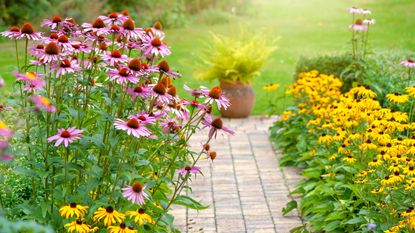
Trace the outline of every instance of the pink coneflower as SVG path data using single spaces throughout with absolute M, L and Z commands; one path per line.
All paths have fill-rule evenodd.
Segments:
M 362 13 L 362 9 L 355 7 L 349 7 L 348 10 L 349 13 L 354 14 L 358 14 Z
M 60 35 L 57 40 L 57 45 L 61 48 L 62 48 L 63 53 L 64 52 L 70 52 L 74 51 L 74 49 L 71 42 L 70 42 L 69 38 L 65 35 Z
M 30 84 L 31 84 L 35 85 L 40 83 L 44 83 L 43 78 L 44 74 L 38 74 L 34 72 L 26 72 L 25 74 L 21 74 L 16 71 L 14 71 L 13 74 L 14 75 L 18 78 L 15 79 L 19 81 L 24 81 Z
M 107 72 L 110 78 L 110 81 L 116 80 L 117 83 L 122 84 L 128 82 L 134 83 L 134 84 L 138 82 L 140 80 L 136 77 L 135 77 L 129 69 L 130 68 L 124 67 L 122 67 L 118 69 L 112 69 Z
M 145 203 L 144 198 L 149 199 L 148 195 L 144 192 L 146 185 L 141 185 L 141 183 L 137 182 L 136 181 L 133 185 L 122 188 L 122 195 L 127 199 L 133 203 L 136 203 L 140 205 L 144 205 Z
M 221 118 L 216 118 L 215 120 L 209 121 L 211 120 L 203 119 L 202 122 L 205 126 L 206 127 L 210 127 L 209 135 L 208 133 L 209 138 L 216 137 L 218 131 L 223 131 L 233 135 L 234 133 L 235 132 L 228 128 L 223 126 L 223 122 L 222 122 Z
M 6 124 L 6 123 L 1 120 L 0 121 L 0 136 L 9 137 L 13 136 L 12 135 L 12 131 L 8 129 L 8 128 Z
M 36 46 L 31 48 L 30 50 L 30 54 L 34 56 L 38 56 L 38 55 L 43 53 L 44 51 L 44 46 L 43 44 L 39 44 Z
M 116 25 L 120 26 L 124 21 L 128 19 L 128 16 L 122 15 L 124 14 L 120 14 L 117 12 L 113 12 L 106 16 L 99 16 L 99 18 L 103 20 L 105 24 L 110 25 Z
M 185 100 L 184 99 L 183 104 L 186 105 L 196 108 L 203 110 L 206 110 L 207 106 L 198 102 L 197 100 L 193 100 L 189 101 L 190 100 Z
M 168 121 L 170 120 L 163 122 L 162 121 L 161 125 L 163 128 L 163 132 L 167 134 L 175 134 L 179 132 L 182 125 L 177 123 L 173 121 Z
M 197 98 L 198 98 L 202 95 L 205 93 L 200 89 L 193 89 L 188 86 L 185 84 L 184 83 L 183 87 L 188 93 Z M 207 89 L 206 87 L 205 89 Z
M 5 82 L 3 78 L 0 77 L 0 88 L 3 88 L 5 86 Z
M 20 28 L 16 26 L 12 26 L 10 29 L 0 33 L 0 35 L 4 36 L 4 37 L 14 40 L 20 39 L 19 38 L 21 35 Z
M 115 123 L 114 124 L 116 129 L 122 130 L 126 131 L 128 135 L 132 135 L 138 138 L 143 137 L 149 137 L 151 134 L 144 124 L 140 124 L 139 120 L 135 117 L 131 117 L 128 121 L 125 121 L 121 119 L 116 119 Z
M 0 141 L 0 150 L 5 150 L 9 145 L 8 141 Z
M 217 106 L 220 110 L 222 108 L 226 109 L 230 106 L 230 102 L 229 101 L 222 92 L 222 90 L 219 86 L 215 86 L 217 87 L 214 87 L 210 90 L 204 90 L 204 94 L 206 95 L 206 99 L 205 103 L 212 104 L 214 103 L 212 102 L 216 102 Z
M 376 23 L 375 19 L 364 19 L 363 22 L 363 24 L 370 25 L 372 25 Z
M 146 86 L 142 85 L 139 85 L 133 88 L 128 88 L 127 92 L 132 95 L 132 101 L 134 101 L 137 96 L 138 96 L 144 99 L 148 98 L 151 94 L 151 90 Z
M 168 63 L 164 60 L 162 61 L 158 64 L 159 71 L 163 73 L 164 74 L 169 77 L 176 78 L 180 77 L 182 76 L 178 73 L 170 69 L 170 67 Z
M 75 140 L 80 138 L 82 135 L 83 130 L 79 130 L 74 127 L 71 127 L 66 130 L 62 128 L 63 129 L 58 129 L 58 134 L 48 138 L 48 142 L 51 142 L 56 140 L 56 142 L 54 146 L 56 147 L 63 143 L 65 147 L 68 147 L 69 143 L 71 143 Z
M 406 60 L 401 62 L 400 64 L 401 64 L 406 67 L 410 68 L 414 68 L 415 67 L 415 63 L 414 60 L 410 59 L 408 59 Z
M 371 11 L 368 9 L 362 9 L 361 12 L 363 15 L 367 15 L 371 14 Z
M 5 106 L 0 104 L 0 111 L 8 111 L 13 110 L 13 107 L 9 106 Z
M 152 57 L 155 56 L 159 56 L 163 57 L 167 56 L 171 54 L 171 52 L 169 48 L 166 44 L 164 44 L 160 38 L 147 35 L 142 40 L 143 44 L 141 45 L 141 49 L 143 52 L 144 56 Z
M 144 32 L 143 29 L 139 28 L 135 28 L 135 24 L 133 20 L 129 18 L 123 22 L 121 30 L 121 34 L 128 39 L 131 38 L 137 39 L 141 39 L 145 36 L 143 36 Z
M 141 70 L 141 63 L 140 59 L 136 58 L 131 59 L 128 63 L 128 67 L 134 74 L 138 76 L 142 76 L 143 74 Z
M 172 98 L 167 92 L 167 90 L 164 84 L 162 83 L 157 83 L 152 89 L 152 97 L 153 95 L 156 99 L 157 97 L 157 103 L 163 104 L 165 103 L 169 103 Z
M 164 34 L 162 27 L 162 25 L 159 21 L 155 23 L 151 29 L 150 27 L 152 34 L 161 39 L 163 39 L 165 36 L 165 32 Z
M 197 166 L 190 166 L 188 165 L 181 169 L 177 170 L 177 172 L 183 176 L 187 176 L 189 174 L 196 174 L 201 172 L 201 168 Z
M 45 86 L 46 82 L 42 81 L 41 81 L 34 83 L 30 83 L 26 85 L 25 84 L 24 91 L 28 92 L 29 91 L 36 92 L 34 91 L 43 90 L 41 89 Z
M 363 24 L 363 20 L 359 18 L 360 19 L 356 19 L 355 23 L 349 26 L 349 28 L 350 28 L 355 31 L 366 31 L 367 29 L 367 25 L 365 25 Z
M 42 109 L 46 110 L 50 112 L 55 112 L 56 110 L 57 109 L 53 106 L 52 105 L 49 99 L 45 97 L 41 96 L 39 96 L 35 95 L 31 97 L 31 99 L 36 105 L 36 109 Z
M 45 19 L 43 20 L 41 25 L 42 27 L 45 26 L 49 27 L 51 29 L 58 29 L 59 24 L 62 22 L 62 18 L 59 16 L 54 16 L 50 19 Z
M 148 76 L 154 73 L 159 72 L 158 66 L 153 66 L 146 64 L 148 63 L 143 62 L 142 61 L 140 65 L 141 67 L 141 72 L 147 76 Z
M 127 56 L 123 54 L 118 50 L 114 50 L 111 52 L 109 52 L 101 55 L 103 60 L 109 64 L 109 65 L 114 66 L 119 63 L 124 63 L 128 61 L 128 56 Z
M 96 20 L 92 23 L 94 24 L 84 23 L 82 24 L 82 28 L 83 28 L 85 32 L 94 33 L 96 33 L 97 36 L 105 35 L 109 33 L 109 30 L 106 26 L 102 19 L 98 18 L 96 18 Z
M 54 67 L 55 71 L 56 69 L 57 71 L 56 75 L 58 76 L 65 75 L 71 73 L 73 73 L 80 70 L 79 66 L 74 62 L 75 63 L 71 63 L 71 61 L 67 59 L 63 59 L 59 64 Z
M 43 39 L 42 38 L 42 33 L 38 32 L 35 32 L 34 28 L 33 27 L 30 23 L 25 23 L 21 28 L 20 33 L 21 31 L 21 34 L 18 39 L 25 38 L 29 40 L 34 40 L 34 41 Z
M 60 60 L 61 58 L 59 54 L 59 48 L 56 42 L 50 42 L 45 48 L 43 53 L 39 53 L 37 56 L 39 59 L 45 63 L 50 63 L 55 62 Z
M 71 45 L 73 48 L 73 52 L 77 52 L 80 53 L 78 52 L 90 53 L 91 51 L 91 50 L 85 43 L 78 41 L 73 41 L 71 44 Z
M 156 118 L 146 113 L 140 113 L 142 114 L 137 114 L 133 116 L 131 116 L 137 118 L 137 120 L 138 120 L 140 124 L 145 124 L 143 125 L 150 124 L 155 124 Z
M 7 153 L 5 154 L 4 154 L 0 156 L 0 160 L 7 161 L 11 160 L 15 157 L 12 155 Z

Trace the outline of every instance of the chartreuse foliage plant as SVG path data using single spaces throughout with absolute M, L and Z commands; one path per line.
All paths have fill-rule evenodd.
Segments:
M 245 84 L 252 83 L 255 77 L 259 77 L 261 69 L 264 65 L 272 52 L 276 50 L 275 41 L 269 39 L 263 36 L 264 35 L 242 33 L 238 36 L 229 37 L 218 35 L 212 33 L 211 39 L 206 45 L 203 51 L 200 55 L 200 65 L 195 75 L 199 79 L 211 81 L 216 80 L 223 82 L 234 83 L 238 81 Z
M 196 165 L 202 159 L 215 160 L 216 154 L 209 145 L 218 132 L 234 133 L 223 125 L 222 120 L 211 115 L 213 104 L 227 109 L 229 103 L 219 87 L 193 89 L 185 87 L 193 98 L 189 100 L 178 97 L 174 79 L 181 77 L 163 58 L 171 54 L 170 49 L 164 42 L 165 34 L 158 23 L 151 28 L 139 28 L 126 11 L 97 17 L 92 23 L 76 24 L 72 18 L 51 17 L 42 21 L 47 33 L 38 32 L 29 22 L 20 27 L 14 26 L 0 34 L 14 41 L 16 46 L 16 69 L 13 73 L 16 78 L 12 95 L 0 98 L 0 167 L 1 171 L 0 200 L 1 208 L 9 219 L 20 219 L 31 220 L 32 226 L 47 233 L 49 228 L 40 228 L 32 222 L 50 226 L 56 232 L 75 232 L 79 233 L 100 232 L 178 232 L 174 227 L 174 216 L 168 213 L 174 203 L 194 209 L 200 210 L 209 208 L 186 195 L 193 177 L 200 174 L 202 169 Z M 193 134 L 201 127 L 208 127 L 209 133 L 204 140 L 191 151 L 188 143 Z M 7 229 L 5 225 L 16 224 L 0 219 L 1 229 Z M 19 50 L 19 42 L 24 44 L 23 51 Z M 26 222 L 18 222 L 23 230 Z
M 411 232 L 415 230 L 414 192 L 415 188 L 415 154 L 414 115 L 415 89 L 411 86 L 403 89 L 398 93 L 385 94 L 390 107 L 384 107 L 379 103 L 377 94 L 366 86 L 359 85 L 344 93 L 340 91 L 344 82 L 332 75 L 324 75 L 313 69 L 313 71 L 300 73 L 296 82 L 287 90 L 295 99 L 297 105 L 285 111 L 280 121 L 276 122 L 272 129 L 272 138 L 280 148 L 284 149 L 284 155 L 280 162 L 284 165 L 292 165 L 301 167 L 304 178 L 293 193 L 302 196 L 299 208 L 305 220 L 305 225 L 296 228 L 294 232 Z M 295 203 L 288 203 L 286 212 L 296 207 Z M 404 66 L 409 65 L 403 61 Z

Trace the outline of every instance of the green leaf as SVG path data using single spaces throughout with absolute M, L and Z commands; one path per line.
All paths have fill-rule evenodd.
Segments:
M 191 209 L 201 210 L 209 208 L 209 206 L 205 206 L 200 203 L 197 201 L 187 196 L 179 195 L 181 196 L 177 196 L 173 203 L 179 205 L 185 206 Z
M 347 221 L 345 224 L 350 224 L 352 225 L 361 223 L 365 222 L 365 219 L 362 217 L 357 217 L 353 218 Z
M 282 212 L 284 216 L 290 212 L 294 209 L 298 208 L 297 207 L 297 202 L 294 200 L 291 201 L 286 204 L 286 208 L 285 206 L 282 210 Z

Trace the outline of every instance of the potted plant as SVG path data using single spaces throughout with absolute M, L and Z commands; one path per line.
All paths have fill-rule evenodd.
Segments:
M 200 79 L 209 81 L 218 80 L 221 88 L 227 98 L 228 97 L 231 104 L 227 109 L 221 108 L 220 111 L 222 116 L 232 118 L 241 118 L 249 116 L 255 103 L 255 95 L 251 84 L 255 77 L 259 76 L 261 69 L 267 60 L 270 54 L 276 49 L 275 45 L 275 41 L 267 39 L 258 33 L 254 35 L 250 35 L 242 33 L 235 38 L 212 34 L 212 39 L 206 44 L 205 49 L 200 55 L 200 62 L 198 70 L 195 72 L 195 76 Z

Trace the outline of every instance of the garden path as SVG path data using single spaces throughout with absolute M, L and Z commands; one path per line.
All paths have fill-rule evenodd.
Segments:
M 281 210 L 292 198 L 289 194 L 289 190 L 293 190 L 295 185 L 301 178 L 295 169 L 281 168 L 278 163 L 278 158 L 281 156 L 279 152 L 275 152 L 268 138 L 268 129 L 278 117 L 267 117 L 256 116 L 243 119 L 224 119 L 224 125 L 236 131 L 234 136 L 218 135 L 216 140 L 211 144 L 211 149 L 217 151 L 217 157 L 212 165 L 207 159 L 202 161 L 197 165 L 202 167 L 203 176 L 198 174 L 193 180 L 192 185 L 193 192 L 191 196 L 195 199 L 210 207 L 205 210 L 198 211 L 174 205 L 172 213 L 175 217 L 175 225 L 184 233 L 196 232 L 205 233 L 241 233 L 245 232 L 254 233 L 270 233 L 274 232 L 283 233 L 289 232 L 292 227 L 298 226 L 302 223 L 296 211 L 286 217 L 282 216 Z M 191 144 L 195 149 L 199 150 L 202 141 L 206 139 L 207 131 L 203 130 L 193 138 Z

